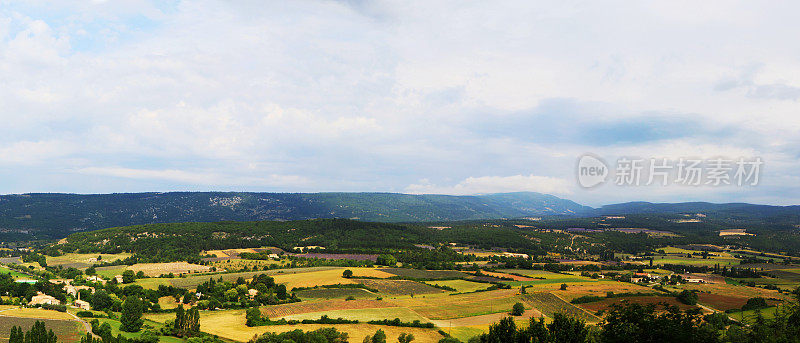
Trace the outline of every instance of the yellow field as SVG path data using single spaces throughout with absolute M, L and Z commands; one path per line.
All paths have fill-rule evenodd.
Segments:
M 521 302 L 521 297 L 516 294 L 517 290 L 512 289 L 510 290 L 499 290 L 476 293 L 456 295 L 449 295 L 445 293 L 432 295 L 420 296 L 412 298 L 405 298 L 391 299 L 387 301 L 401 307 L 410 308 L 421 315 L 430 319 L 435 320 L 458 318 L 510 311 L 514 303 Z
M 229 271 L 242 270 L 246 267 L 251 270 L 255 267 L 262 269 L 266 266 L 278 265 L 279 266 L 285 266 L 289 264 L 288 260 L 279 261 L 273 260 L 254 260 L 234 259 L 229 260 L 225 260 L 212 262 L 211 266 L 215 267 L 218 270 L 227 270 Z
M 178 307 L 178 303 L 176 302 L 174 297 L 168 296 L 164 296 L 166 297 L 160 297 L 158 303 L 161 307 L 163 309 L 171 309 L 176 308 Z
M 176 274 L 187 273 L 206 272 L 210 271 L 210 267 L 196 264 L 192 264 L 185 262 L 172 262 L 170 263 L 139 263 L 128 267 L 127 269 L 137 272 L 142 271 L 145 275 L 153 277 L 171 273 Z
M 437 285 L 451 287 L 457 290 L 457 292 L 471 292 L 488 288 L 491 284 L 480 283 L 463 280 L 440 280 L 438 281 L 427 281 L 424 283 L 431 285 Z
M 18 309 L 14 309 L 2 312 L 0 315 L 15 317 L 30 318 L 54 319 L 59 320 L 71 320 L 75 319 L 71 315 L 67 313 L 50 310 L 46 310 L 38 308 L 20 308 Z
M 347 310 L 334 310 L 291 315 L 281 317 L 288 320 L 319 319 L 321 316 L 326 315 L 331 318 L 343 318 L 351 320 L 358 320 L 362 322 L 373 320 L 394 319 L 399 317 L 401 321 L 408 322 L 416 320 L 423 322 L 427 322 L 428 320 L 412 310 L 405 308 L 397 307 L 393 308 L 351 309 Z
M 551 284 L 545 289 L 542 287 L 533 287 L 529 292 L 534 290 L 538 291 L 542 290 L 547 290 L 565 300 L 570 301 L 575 298 L 586 295 L 605 296 L 607 292 L 622 293 L 628 292 L 633 293 L 639 292 L 644 293 L 654 292 L 651 288 L 634 284 L 610 280 L 603 280 L 593 283 L 580 283 L 568 284 L 567 290 L 560 290 L 560 285 Z
M 317 271 L 285 275 L 274 275 L 275 282 L 279 284 L 285 284 L 288 290 L 297 287 L 310 287 L 335 284 L 353 284 L 357 282 L 352 279 L 346 279 L 342 277 L 342 272 L 346 269 L 342 268 L 341 269 L 337 269 Z
M 70 266 L 78 268 L 84 268 L 96 263 L 116 261 L 122 259 L 132 256 L 128 253 L 114 254 L 83 254 L 69 253 L 61 256 L 54 257 L 48 256 L 46 258 L 48 266 L 56 266 L 60 265 L 65 266 Z M 91 258 L 96 258 L 99 256 L 103 257 L 99 261 L 93 262 L 89 262 Z
M 225 338 L 238 341 L 248 341 L 255 335 L 259 335 L 268 332 L 284 332 L 299 329 L 306 331 L 311 331 L 321 328 L 334 327 L 338 330 L 349 334 L 349 342 L 361 342 L 366 335 L 372 335 L 376 330 L 381 329 L 387 334 L 387 342 L 396 341 L 400 333 L 411 333 L 416 337 L 415 342 L 435 342 L 443 337 L 434 329 L 410 328 L 363 324 L 345 324 L 333 325 L 311 324 L 266 326 L 258 327 L 249 327 L 245 326 L 244 310 L 227 310 L 223 311 L 201 311 L 200 323 L 202 331 Z M 174 319 L 174 314 L 167 313 L 163 314 L 146 314 L 145 318 L 158 322 Z

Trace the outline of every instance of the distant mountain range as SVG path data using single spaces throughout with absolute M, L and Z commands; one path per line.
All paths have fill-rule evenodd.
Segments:
M 442 221 L 511 218 L 551 215 L 574 215 L 589 212 L 592 208 L 550 195 L 526 192 L 469 196 L 417 195 L 390 193 L 258 193 L 236 192 L 171 192 L 167 193 L 130 193 L 89 195 L 67 194 L 29 194 L 0 196 L 0 233 L 49 233 L 56 238 L 73 232 L 120 226 L 155 223 L 270 220 L 296 220 L 316 218 L 346 218 L 366 221 L 391 222 Z
M 637 202 L 608 205 L 596 209 L 551 195 L 529 192 L 507 193 L 467 196 L 429 195 L 416 195 L 392 193 L 261 193 L 239 192 L 169 192 L 165 193 L 128 193 L 89 195 L 67 194 L 28 194 L 0 196 L 0 241 L 18 240 L 33 235 L 43 238 L 60 238 L 74 232 L 121 226 L 157 223 L 275 220 L 297 220 L 317 218 L 343 218 L 379 222 L 435 222 L 552 216 L 556 215 L 585 217 L 618 214 L 684 214 L 699 213 L 732 220 L 758 220 L 767 222 L 778 217 L 782 223 L 800 222 L 800 206 L 773 206 L 736 203 L 718 204 L 696 202 L 668 204 Z

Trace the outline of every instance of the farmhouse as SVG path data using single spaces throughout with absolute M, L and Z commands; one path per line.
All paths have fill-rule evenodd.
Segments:
M 39 292 L 38 293 L 38 294 L 32 297 L 32 298 L 28 305 L 42 305 L 46 304 L 55 305 L 60 305 L 60 301 L 57 299 L 49 295 Z
M 85 301 L 81 300 L 75 300 L 73 303 L 74 306 L 81 309 L 86 310 L 90 310 L 91 308 L 89 303 Z

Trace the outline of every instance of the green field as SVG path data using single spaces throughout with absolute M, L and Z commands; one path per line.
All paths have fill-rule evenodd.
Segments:
M 155 321 L 149 320 L 145 318 L 144 323 L 143 329 L 139 332 L 132 333 L 130 332 L 125 332 L 120 330 L 121 323 L 117 320 L 110 319 L 106 318 L 99 318 L 100 323 L 107 323 L 111 326 L 112 330 L 112 335 L 116 336 L 120 334 L 126 338 L 136 338 L 140 337 L 144 330 L 151 328 L 156 330 L 156 331 L 163 327 L 163 324 Z M 159 342 L 178 343 L 185 342 L 185 340 L 176 337 L 168 336 L 159 336 Z M 174 313 L 172 316 L 174 320 Z
M 4 266 L 0 265 L 0 274 L 9 274 L 15 279 L 31 279 L 32 277 L 14 270 L 8 268 Z
M 124 265 L 120 266 L 116 266 L 96 267 L 96 274 L 104 279 L 108 279 L 112 278 L 117 275 L 120 275 L 126 270 L 127 266 Z

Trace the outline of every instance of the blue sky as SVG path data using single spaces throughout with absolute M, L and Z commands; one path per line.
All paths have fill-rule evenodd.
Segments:
M 612 2 L 359 1 L 66 1 L 0 1 L 0 182 L 0 193 L 51 192 L 95 193 L 188 190 L 276 191 L 283 192 L 356 191 L 462 194 L 537 190 L 592 205 L 626 201 L 698 201 L 800 204 L 800 45 L 794 44 L 800 27 L 793 15 L 800 10 L 795 2 Z M 619 187 L 609 184 L 589 190 L 580 188 L 575 179 L 576 160 L 586 152 L 613 161 L 622 156 L 665 158 L 762 157 L 761 184 L 750 187 Z

